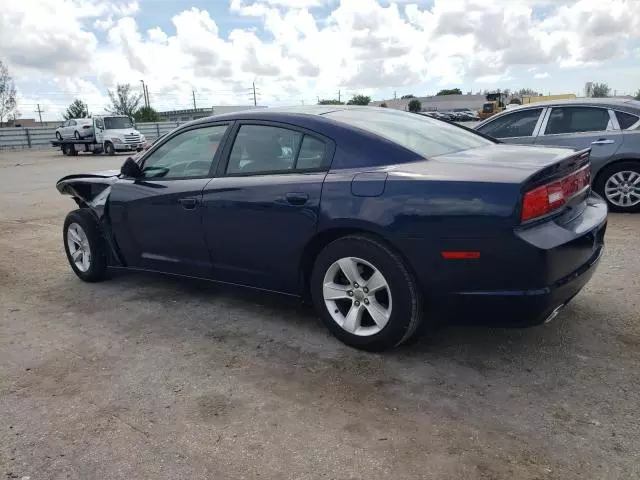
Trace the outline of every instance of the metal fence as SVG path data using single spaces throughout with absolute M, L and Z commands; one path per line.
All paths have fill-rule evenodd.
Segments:
M 13 149 L 36 148 L 51 147 L 50 141 L 55 139 L 55 127 L 51 127 L 13 128 L 9 127 L 7 128 L 0 128 L 0 149 Z M 153 140 L 163 134 L 172 130 L 181 124 L 187 122 L 159 122 L 155 123 L 138 123 L 135 128 L 149 140 Z

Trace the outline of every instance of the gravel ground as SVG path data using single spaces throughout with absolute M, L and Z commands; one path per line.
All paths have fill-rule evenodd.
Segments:
M 118 167 L 124 158 L 82 155 L 74 158 L 44 151 L 0 152 L 0 476 L 8 478 L 53 479 L 171 478 L 322 479 L 623 479 L 640 478 L 639 374 L 640 318 L 640 216 L 611 215 L 605 256 L 592 282 L 552 324 L 524 330 L 450 327 L 432 338 L 384 355 L 366 354 L 341 345 L 320 326 L 309 310 L 288 299 L 158 276 L 118 273 L 102 284 L 85 284 L 75 277 L 65 260 L 61 238 L 62 221 L 74 202 L 56 193 L 53 183 L 66 173 Z

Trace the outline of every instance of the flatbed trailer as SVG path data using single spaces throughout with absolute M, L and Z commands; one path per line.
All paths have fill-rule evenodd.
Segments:
M 102 153 L 103 149 L 102 145 L 98 144 L 94 138 L 88 138 L 86 139 L 76 139 L 50 140 L 52 146 L 59 147 L 64 155 L 70 156 L 74 156 L 78 155 L 79 151 L 90 152 L 94 154 Z

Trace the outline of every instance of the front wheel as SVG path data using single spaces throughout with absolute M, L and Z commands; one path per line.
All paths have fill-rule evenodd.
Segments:
M 63 228 L 64 247 L 70 265 L 77 276 L 85 282 L 94 282 L 102 280 L 106 276 L 107 262 L 107 251 L 106 244 L 97 220 L 88 209 L 79 209 L 69 213 L 65 220 Z
M 62 140 L 62 134 L 61 136 L 60 132 L 56 132 L 55 137 L 56 135 L 57 140 L 60 141 Z
M 610 210 L 616 212 L 624 212 L 631 213 L 640 211 L 640 162 L 634 161 L 624 161 L 605 167 L 598 177 L 593 189 L 607 201 Z
M 115 149 L 113 144 L 109 142 L 108 141 L 105 145 L 105 151 L 107 155 L 111 156 L 115 155 Z
M 320 318 L 330 331 L 345 344 L 368 351 L 381 351 L 398 346 L 413 336 L 422 320 L 423 301 L 418 285 L 401 257 L 375 238 L 363 235 L 351 235 L 334 241 L 325 247 L 316 259 L 311 278 L 311 292 L 315 308 Z

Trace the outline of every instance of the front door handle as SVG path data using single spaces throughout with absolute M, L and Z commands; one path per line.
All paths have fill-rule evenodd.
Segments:
M 614 140 L 606 139 L 599 139 L 590 143 L 593 145 L 602 145 L 611 144 L 615 143 Z
M 180 203 L 184 209 L 190 210 L 195 208 L 197 204 L 197 199 L 193 197 L 188 197 L 186 198 L 182 198 L 178 200 L 178 203 Z
M 308 194 L 304 193 L 301 193 L 294 192 L 290 193 L 287 193 L 285 197 L 288 203 L 292 204 L 293 205 L 303 205 L 307 202 L 309 198 Z

